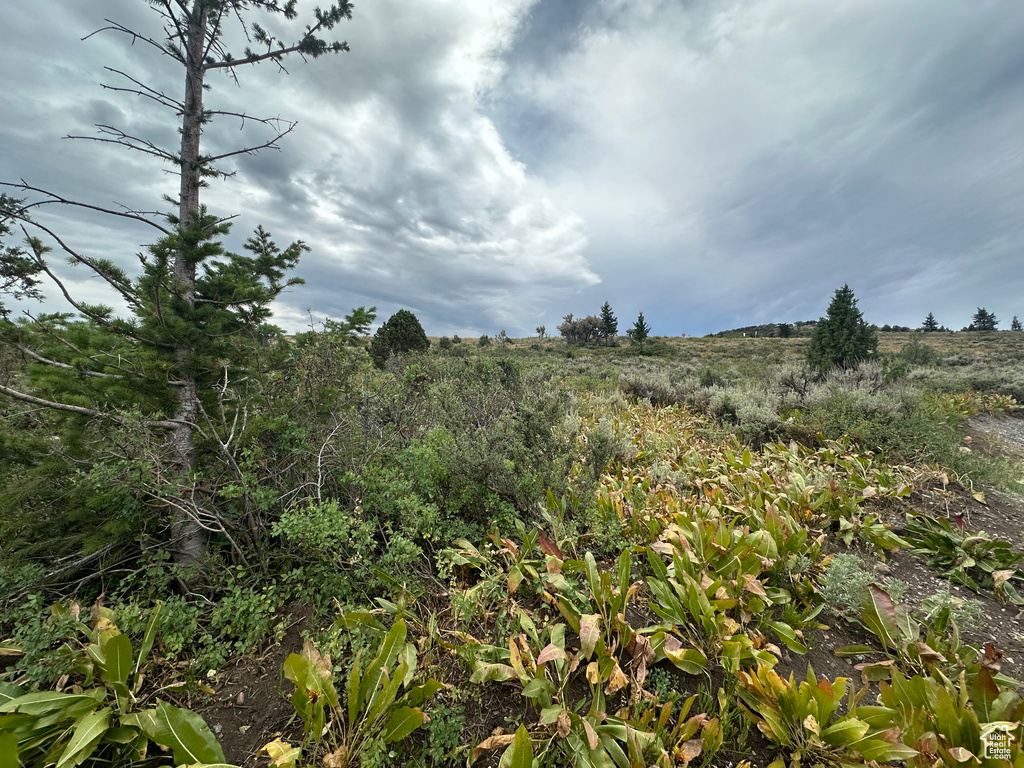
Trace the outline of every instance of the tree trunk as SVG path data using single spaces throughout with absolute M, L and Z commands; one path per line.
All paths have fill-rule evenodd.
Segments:
M 199 218 L 201 173 L 200 146 L 203 122 L 203 84 L 205 73 L 204 51 L 207 31 L 207 8 L 203 0 L 195 0 L 188 18 L 187 37 L 183 46 L 186 56 L 186 76 L 181 136 L 180 163 L 179 228 L 184 231 L 193 226 Z M 180 343 L 174 351 L 178 380 L 183 383 L 177 388 L 177 400 L 174 419 L 181 422 L 174 429 L 171 437 L 175 464 L 182 483 L 187 483 L 195 464 L 195 446 L 194 425 L 197 421 L 199 408 L 198 390 L 192 363 L 192 350 Z M 179 510 L 172 526 L 178 562 L 188 565 L 200 559 L 206 552 L 206 535 L 202 527 Z M 190 254 L 179 249 L 174 262 L 174 275 L 182 301 L 191 309 L 195 302 L 196 264 Z

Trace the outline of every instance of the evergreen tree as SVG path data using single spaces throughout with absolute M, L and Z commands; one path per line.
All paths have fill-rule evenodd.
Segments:
M 1016 315 L 1014 315 L 1011 322 L 1011 330 L 1016 331 L 1021 331 L 1023 328 L 1021 323 Z
M 378 329 L 371 342 L 369 352 L 378 368 L 383 369 L 390 356 L 429 350 L 430 343 L 419 321 L 412 312 L 402 309 L 397 312 Z
M 971 326 L 968 327 L 972 330 L 981 331 L 989 331 L 996 330 L 998 323 L 996 316 L 992 313 L 987 312 L 985 308 L 979 307 L 973 316 Z
M 618 331 L 618 322 L 616 317 L 613 313 L 610 304 L 606 301 L 602 306 L 600 315 L 601 323 L 601 336 L 607 345 L 616 335 Z
M 929 312 L 922 325 L 922 330 L 929 332 L 934 332 L 939 330 L 939 325 L 934 316 L 933 313 Z
M 41 299 L 42 294 L 38 287 L 40 283 L 38 277 L 41 270 L 35 262 L 22 248 L 4 244 L 3 239 L 13 233 L 8 218 L 21 208 L 21 201 L 0 193 L 0 296 L 6 295 L 18 299 L 28 298 Z M 0 302 L 0 321 L 10 316 L 10 311 Z
M 823 374 L 835 367 L 847 368 L 873 356 L 877 349 L 877 338 L 875 330 L 865 322 L 857 306 L 857 300 L 847 284 L 836 291 L 827 311 L 827 315 L 819 320 L 814 331 L 808 353 L 808 361 L 811 367 Z
M 641 311 L 632 328 L 627 331 L 627 333 L 633 343 L 637 345 L 642 352 L 645 341 L 648 339 L 651 328 L 646 323 L 643 313 Z
M 261 228 L 245 244 L 248 255 L 227 254 L 219 241 L 229 232 L 226 219 L 211 215 L 201 203 L 200 192 L 213 179 L 233 175 L 218 168 L 217 162 L 273 147 L 295 127 L 293 122 L 207 108 L 208 73 L 220 71 L 236 82 L 242 67 L 268 61 L 284 72 L 283 61 L 293 53 L 305 59 L 348 50 L 348 45 L 321 36 L 352 15 L 349 1 L 316 9 L 291 40 L 280 39 L 298 15 L 296 0 L 149 0 L 163 24 L 163 37 L 153 37 L 112 20 L 101 31 L 118 33 L 164 55 L 157 62 L 174 62 L 184 88 L 180 100 L 120 70 L 108 70 L 125 79 L 111 90 L 131 93 L 170 113 L 168 119 L 181 139 L 177 147 L 166 147 L 113 126 L 101 126 L 99 136 L 77 137 L 121 146 L 153 156 L 171 166 L 180 179 L 174 212 L 163 216 L 75 201 L 24 182 L 5 185 L 39 198 L 1 216 L 0 220 L 14 219 L 34 233 L 28 241 L 35 268 L 56 283 L 65 299 L 92 330 L 90 340 L 102 345 L 97 350 L 50 343 L 69 327 L 65 320 L 42 317 L 33 327 L 3 328 L 4 339 L 41 364 L 70 373 L 82 369 L 93 390 L 86 396 L 72 394 L 82 383 L 68 380 L 66 400 L 42 398 L 3 385 L 0 393 L 31 404 L 115 424 L 125 423 L 125 411 L 142 409 L 142 426 L 165 431 L 166 465 L 158 474 L 166 484 L 162 506 L 173 511 L 172 535 L 178 560 L 193 563 L 204 553 L 207 531 L 229 535 L 232 525 L 243 536 L 251 530 L 220 513 L 214 503 L 197 497 L 201 455 L 218 455 L 237 470 L 232 442 L 235 438 L 234 413 L 243 408 L 238 399 L 275 331 L 266 326 L 272 301 L 297 280 L 284 277 L 307 247 L 299 241 L 281 251 Z M 135 280 L 111 261 L 85 255 L 47 225 L 30 217 L 30 210 L 40 205 L 77 206 L 149 227 L 158 239 L 142 257 L 142 275 Z M 99 277 L 129 306 L 130 317 L 118 317 L 110 308 L 86 303 L 53 271 L 44 238 L 59 247 L 72 262 Z M 202 150 L 202 133 L 216 117 L 230 117 L 270 132 L 249 145 L 217 155 Z M 120 391 L 121 397 L 104 397 L 103 385 Z M 241 53 L 231 50 L 240 39 L 250 43 Z
M 778 334 L 780 338 L 788 338 L 792 337 L 793 333 L 793 328 L 791 324 L 785 323 L 779 323 L 778 326 Z
M 336 340 L 346 345 L 355 347 L 364 345 L 363 337 L 367 336 L 376 317 L 376 306 L 367 309 L 363 306 L 356 308 L 341 321 L 327 319 L 324 323 L 324 332 Z

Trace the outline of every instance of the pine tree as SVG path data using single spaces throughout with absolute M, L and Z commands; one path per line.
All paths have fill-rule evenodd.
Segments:
M 979 307 L 973 316 L 970 329 L 978 331 L 989 331 L 996 330 L 998 323 L 996 316 L 992 313 L 990 313 L 984 308 Z
M 922 325 L 922 330 L 929 332 L 934 332 L 939 330 L 939 325 L 934 316 L 933 313 L 929 312 Z
M 633 343 L 637 345 L 642 352 L 645 341 L 648 339 L 651 328 L 646 324 L 643 312 L 640 312 L 632 328 L 627 331 L 627 333 Z
M 18 299 L 30 298 L 41 299 L 39 274 L 41 270 L 32 258 L 20 247 L 4 244 L 3 239 L 13 233 L 8 217 L 19 210 L 22 202 L 5 194 L 0 194 L 0 296 L 6 295 Z M 0 320 L 8 318 L 11 312 L 0 302 Z
M 1016 315 L 1014 315 L 1011 322 L 1011 330 L 1015 331 L 1019 331 L 1024 330 L 1024 328 Z
M 778 323 L 778 334 L 780 338 L 788 338 L 792 337 L 793 333 L 793 328 L 791 324 L 785 323 Z
M 808 361 L 812 368 L 823 374 L 836 367 L 848 368 L 873 356 L 877 349 L 877 337 L 874 329 L 863 320 L 862 314 L 857 307 L 857 300 L 847 284 L 836 291 L 827 311 L 827 315 L 817 322 L 808 352 Z
M 363 306 L 354 309 L 340 321 L 329 319 L 325 320 L 323 324 L 325 333 L 332 339 L 348 346 L 359 347 L 365 344 L 364 337 L 369 334 L 370 327 L 376 318 L 376 306 L 367 309 Z
M 602 306 L 600 315 L 601 323 L 601 336 L 607 344 L 614 339 L 618 331 L 618 322 L 616 317 L 613 313 L 610 304 L 606 301 Z
M 369 352 L 377 367 L 383 369 L 390 356 L 429 350 L 430 343 L 420 322 L 412 312 L 402 309 L 395 313 L 378 329 L 371 342 Z
M 194 562 L 203 554 L 208 530 L 229 536 L 230 521 L 196 495 L 200 433 L 208 451 L 236 468 L 231 410 L 242 407 L 234 399 L 268 344 L 270 305 L 283 290 L 302 281 L 284 278 L 306 247 L 299 241 L 281 251 L 261 227 L 245 244 L 248 255 L 227 254 L 220 242 L 229 230 L 225 219 L 210 214 L 200 201 L 200 191 L 213 179 L 232 175 L 218 168 L 219 161 L 273 147 L 296 127 L 292 122 L 206 108 L 207 75 L 220 70 L 236 82 L 242 67 L 270 61 L 283 70 L 282 62 L 292 54 L 308 59 L 348 50 L 348 45 L 321 37 L 351 15 L 352 4 L 341 1 L 316 10 L 290 41 L 277 38 L 298 16 L 296 0 L 150 0 L 149 5 L 162 19 L 164 38 L 152 37 L 112 20 L 101 31 L 121 34 L 133 45 L 162 54 L 158 62 L 175 62 L 184 90 L 180 100 L 126 72 L 109 70 L 125 80 L 110 88 L 142 97 L 145 103 L 168 110 L 181 141 L 177 147 L 164 147 L 113 126 L 101 126 L 97 136 L 73 137 L 114 144 L 151 155 L 171 166 L 180 178 L 175 212 L 161 216 L 68 200 L 59 194 L 22 182 L 5 185 L 38 198 L 0 218 L 13 218 L 34 233 L 28 241 L 35 267 L 58 285 L 65 299 L 94 331 L 91 338 L 104 346 L 68 356 L 68 348 L 48 343 L 67 328 L 67 323 L 47 318 L 30 327 L 4 328 L 3 338 L 42 365 L 70 372 L 84 368 L 96 407 L 39 397 L 3 385 L 0 393 L 31 404 L 117 424 L 124 423 L 126 411 L 143 408 L 143 426 L 165 431 L 168 465 L 158 474 L 167 481 L 164 507 L 176 510 L 172 533 L 179 561 Z M 142 275 L 135 280 L 113 262 L 84 255 L 44 223 L 31 219 L 31 209 L 41 205 L 82 207 L 151 228 L 158 240 L 142 257 Z M 53 270 L 43 238 L 61 248 L 72 263 L 92 270 L 130 307 L 130 317 L 117 317 L 112 309 L 83 302 Z M 202 151 L 202 133 L 216 117 L 237 118 L 243 126 L 258 125 L 269 135 L 237 150 L 215 155 Z M 239 39 L 251 41 L 239 56 L 230 49 Z M 110 399 L 99 391 L 106 385 L 122 394 Z M 69 380 L 69 392 L 82 386 Z M 53 350 L 42 354 L 33 345 Z

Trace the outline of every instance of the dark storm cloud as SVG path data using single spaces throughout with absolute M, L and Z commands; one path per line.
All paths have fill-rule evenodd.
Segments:
M 308 284 L 282 298 L 278 322 L 300 328 L 313 313 L 340 317 L 357 305 L 378 305 L 383 318 L 401 306 L 416 310 L 430 333 L 529 333 L 540 323 L 552 328 L 564 312 L 593 313 L 607 298 L 624 321 L 642 309 L 657 333 L 699 333 L 747 323 L 817 318 L 836 286 L 850 282 L 870 320 L 915 325 L 931 310 L 945 324 L 960 327 L 979 304 L 1008 319 L 1024 286 L 1018 255 L 1024 248 L 1024 8 L 996 0 L 864 0 L 824 3 L 807 0 L 430 0 L 412 5 L 382 0 L 356 8 L 356 18 L 340 30 L 353 52 L 311 63 L 290 62 L 288 77 L 265 65 L 240 71 L 240 85 L 214 72 L 208 105 L 299 122 L 278 150 L 227 161 L 234 178 L 213 184 L 205 199 L 215 212 L 238 213 L 229 244 L 235 250 L 258 223 L 283 242 L 303 238 L 313 249 L 298 269 Z M 0 93 L 0 178 L 26 178 L 85 199 L 154 208 L 177 181 L 145 157 L 59 137 L 111 122 L 173 147 L 177 140 L 174 123 L 143 101 L 99 89 L 118 79 L 103 66 L 138 74 L 173 96 L 181 87 L 168 59 L 111 34 L 78 41 L 110 17 L 155 33 L 156 18 L 141 0 L 52 1 L 5 6 L 0 31 L 0 62 L 9 86 Z M 90 251 L 129 264 L 151 233 L 102 225 L 90 217 L 61 211 L 57 221 Z M 206 132 L 207 150 L 221 153 L 268 138 L 263 126 L 222 118 Z M 100 286 L 85 280 L 79 289 L 101 297 Z
M 223 166 L 235 176 L 213 184 L 204 199 L 214 212 L 239 212 L 228 246 L 239 249 L 247 231 L 261 223 L 281 241 L 302 238 L 314 248 L 299 268 L 309 285 L 282 298 L 278 320 L 290 326 L 302 325 L 306 306 L 320 315 L 340 316 L 357 304 L 378 305 L 384 317 L 402 305 L 422 308 L 424 324 L 434 332 L 516 325 L 522 312 L 540 314 L 544 299 L 597 281 L 582 255 L 587 241 L 582 221 L 552 199 L 542 183 L 513 158 L 480 106 L 483 93 L 495 85 L 504 69 L 501 58 L 528 13 L 532 0 L 514 0 L 488 5 L 437 0 L 410 7 L 391 0 L 358 9 L 356 20 L 340 29 L 354 53 L 310 63 L 291 61 L 287 79 L 271 65 L 240 70 L 238 86 L 217 72 L 209 76 L 208 108 L 298 121 L 295 131 L 282 141 L 281 150 L 228 159 Z M 118 35 L 102 34 L 83 44 L 76 40 L 111 18 L 156 35 L 156 18 L 140 1 L 112 0 L 88 4 L 55 0 L 48 5 L 58 20 L 52 28 L 20 8 L 6 17 L 3 62 L 26 86 L 9 92 L 8 114 L 17 117 L 0 128 L 5 146 L 17 149 L 0 160 L 0 177 L 40 179 L 80 198 L 156 207 L 162 194 L 173 194 L 177 183 L 144 157 L 122 156 L 105 146 L 87 146 L 77 159 L 54 163 L 55 136 L 89 131 L 93 123 L 111 123 L 172 149 L 177 141 L 175 123 L 144 100 L 102 92 L 98 82 L 120 83 L 103 65 L 146 76 L 148 82 L 175 98 L 180 87 L 167 58 L 141 44 L 133 49 Z M 205 129 L 204 150 L 215 155 L 265 141 L 271 134 L 261 124 L 223 117 Z M 130 265 L 127 242 L 143 243 L 140 233 L 114 232 L 80 216 L 62 216 L 64 230 L 92 248 L 110 237 L 106 254 Z M 68 54 L 62 64 L 35 52 L 44 39 Z M 99 285 L 86 287 L 90 298 L 104 298 Z M 22 103 L 30 84 L 36 100 Z
M 978 305 L 1000 306 L 1009 318 L 1024 284 L 1016 255 L 1024 246 L 1024 168 L 1019 140 L 1024 123 L 1024 56 L 1017 42 L 1024 31 L 1024 9 L 997 2 L 812 3 L 801 0 L 678 2 L 593 2 L 577 41 L 558 64 L 513 68 L 506 77 L 504 103 L 517 105 L 516 111 L 496 110 L 500 130 L 551 110 L 573 123 L 561 139 L 547 135 L 540 174 L 588 224 L 590 260 L 603 282 L 565 305 L 567 310 L 592 312 L 606 298 L 631 317 L 642 308 L 659 333 L 700 332 L 754 322 L 811 318 L 820 315 L 834 287 L 850 282 L 873 321 L 917 325 L 929 310 L 959 327 Z M 545 115 L 534 130 L 544 134 Z

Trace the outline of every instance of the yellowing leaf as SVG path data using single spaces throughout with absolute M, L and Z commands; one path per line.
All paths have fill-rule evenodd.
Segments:
M 1015 575 L 1016 571 L 1012 569 L 1007 570 L 997 570 L 992 572 L 992 575 L 995 587 L 1000 587 Z
M 270 759 L 270 764 L 276 768 L 293 768 L 301 758 L 301 747 L 295 747 L 284 741 L 279 739 L 264 745 L 257 754 L 266 754 Z M 324 760 L 324 764 L 327 765 L 327 756 Z
M 496 749 L 511 744 L 515 738 L 513 734 L 490 736 L 475 747 L 470 756 L 469 763 L 471 764 L 477 760 L 484 752 Z
M 629 680 L 623 672 L 617 662 L 611 672 L 609 681 L 605 689 L 605 694 L 611 696 L 629 685 Z
M 584 658 L 589 659 L 593 653 L 600 636 L 600 616 L 596 614 L 581 615 L 579 633 L 581 645 L 581 653 Z

